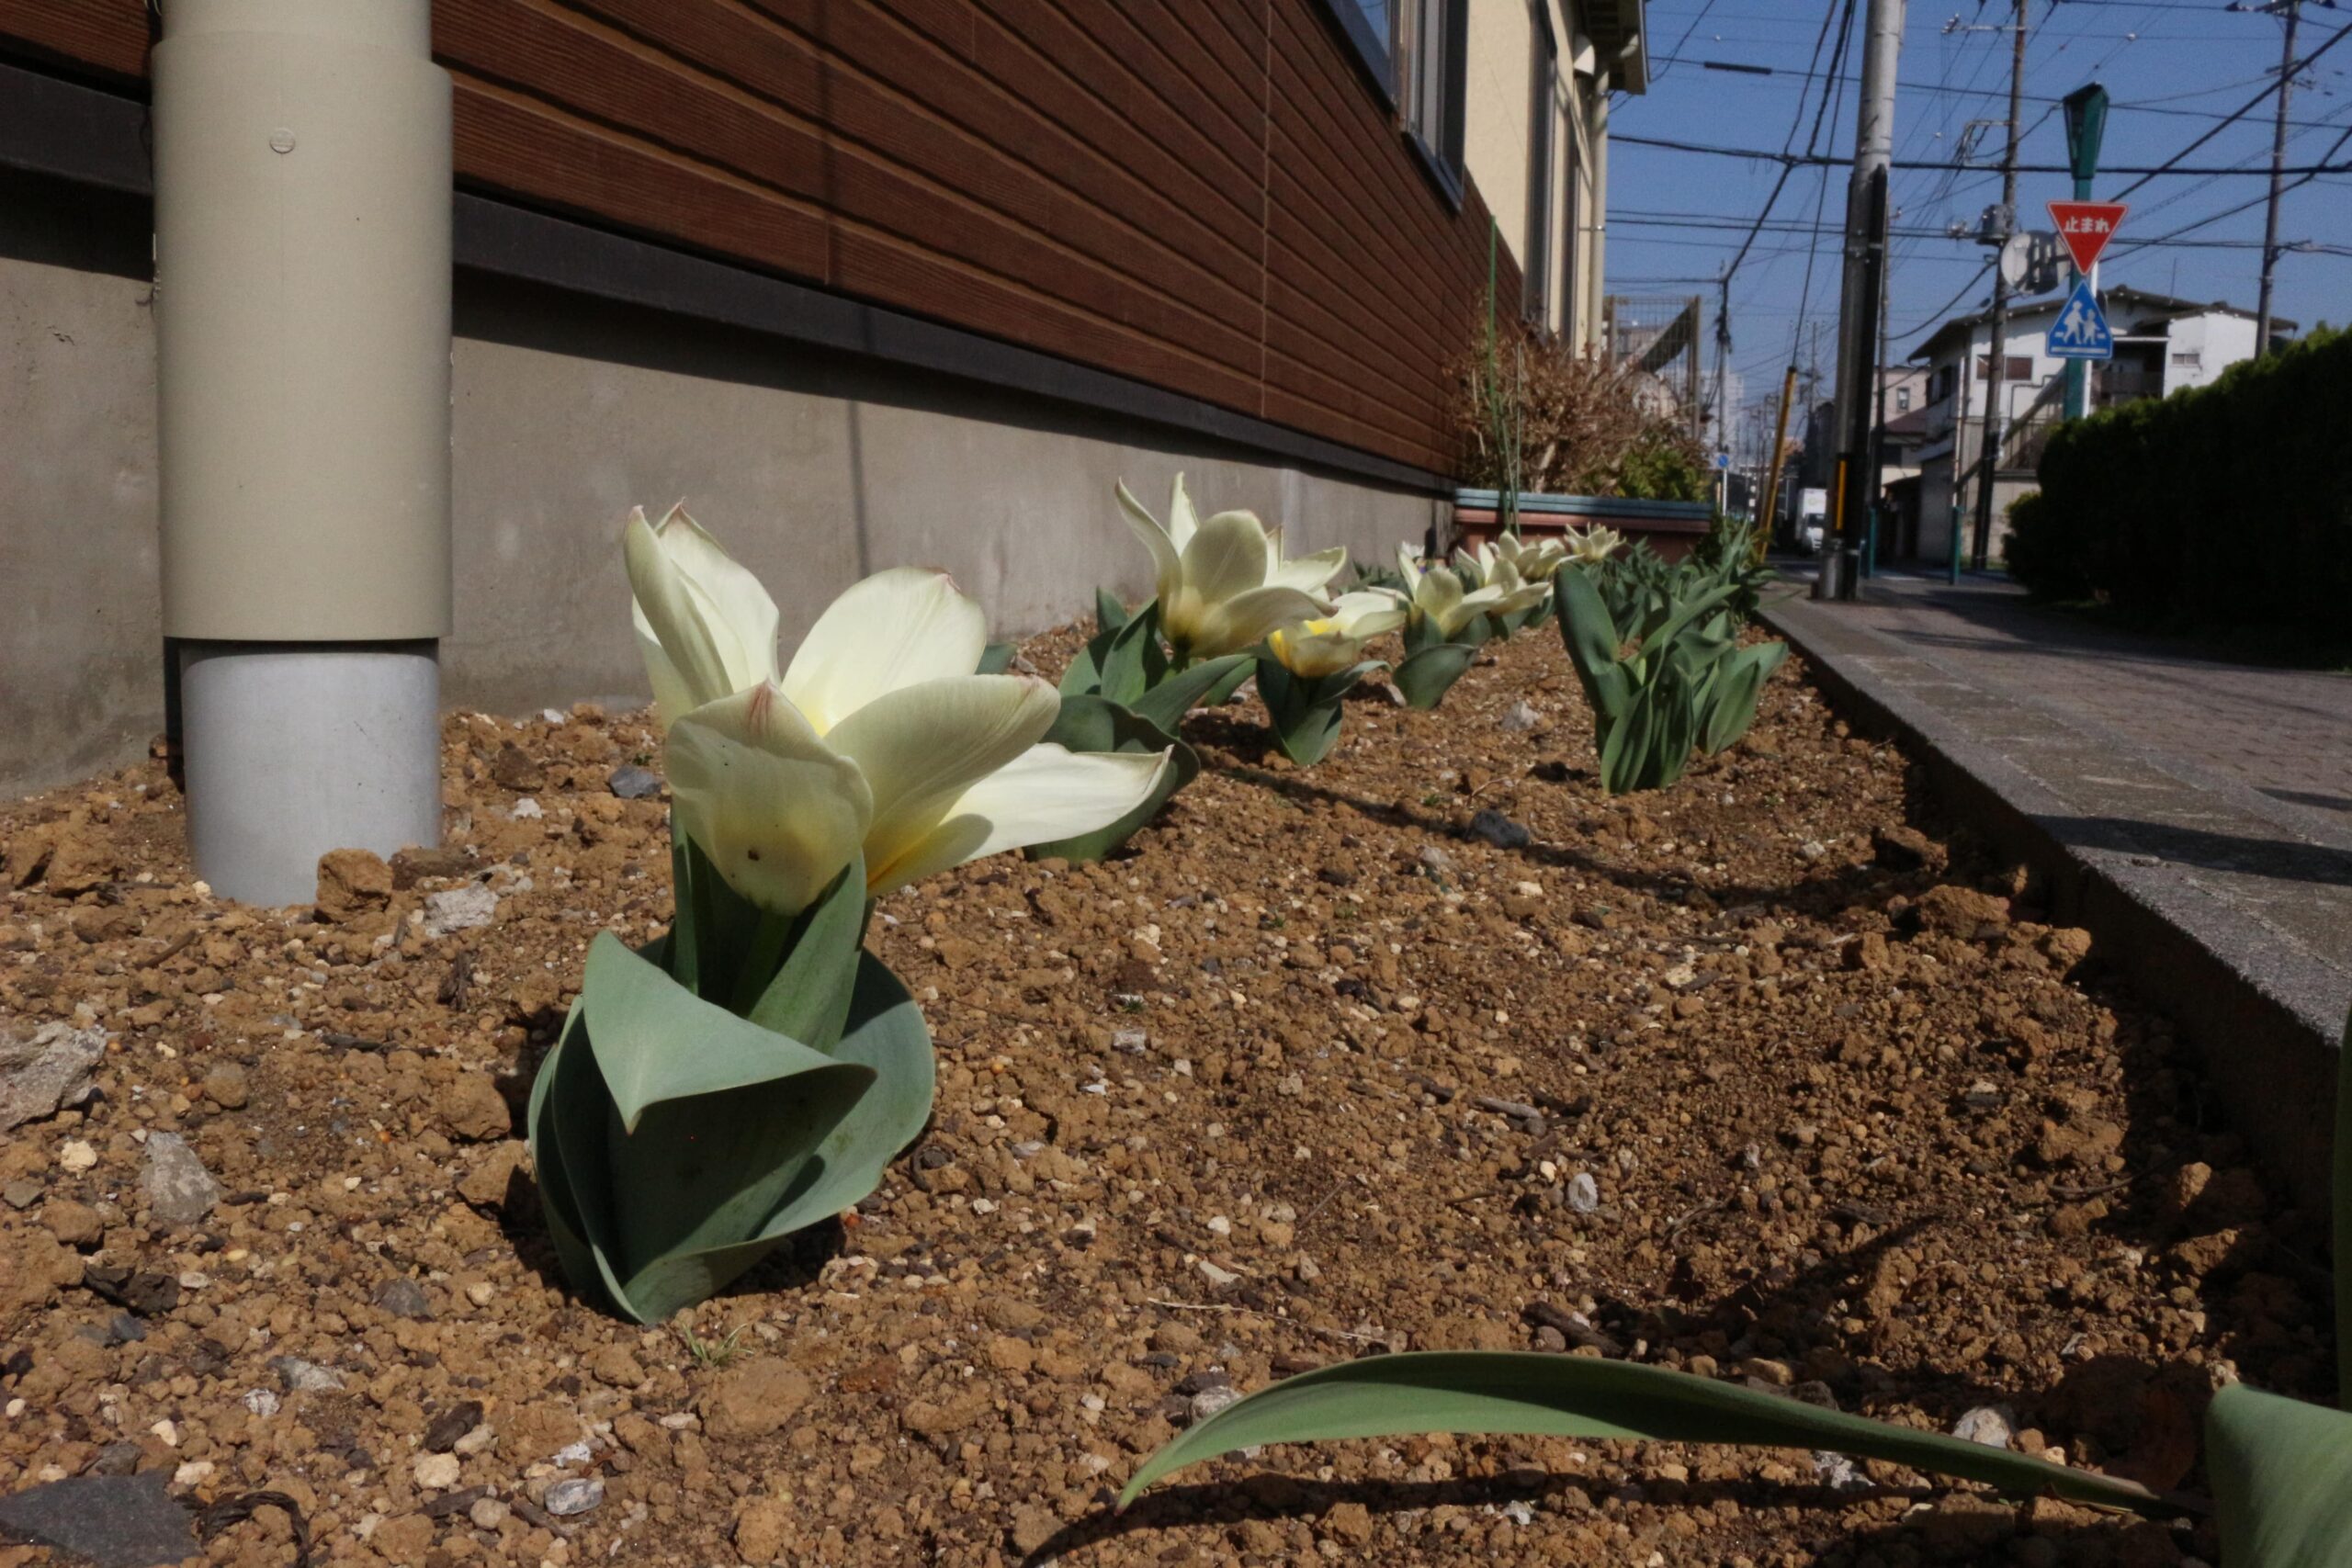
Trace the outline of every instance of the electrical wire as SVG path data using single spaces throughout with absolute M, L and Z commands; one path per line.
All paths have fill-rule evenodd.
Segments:
M 2172 170 L 2179 160 L 2211 140 L 2219 132 L 2270 98 L 2276 86 L 2267 85 L 2264 89 L 2151 171 L 2113 171 L 2119 173 L 2139 173 L 2142 176 L 2109 198 L 2117 200 L 2140 187 L 2155 175 Z M 2284 74 L 2290 78 L 2306 69 L 2352 33 L 2352 24 L 2346 24 L 2300 61 L 2287 62 Z M 2321 167 L 2315 173 L 2342 172 Z

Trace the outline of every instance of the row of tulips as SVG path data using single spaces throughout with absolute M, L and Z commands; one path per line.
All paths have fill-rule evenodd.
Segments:
M 1401 630 L 1408 651 L 1397 672 L 1417 703 L 1433 706 L 1477 646 L 1542 615 L 1567 549 L 1508 543 L 1425 570 L 1408 547 L 1399 556 L 1408 587 L 1328 594 L 1344 551 L 1285 558 L 1282 532 L 1238 510 L 1199 518 L 1179 478 L 1164 524 L 1120 486 L 1116 502 L 1153 562 L 1156 595 L 1136 612 L 1099 594 L 1100 630 L 1056 688 L 1002 668 L 1011 650 L 989 645 L 984 611 L 941 571 L 888 569 L 851 587 L 814 622 L 788 664 L 778 661 L 780 613 L 765 588 L 680 507 L 655 523 L 634 513 L 623 536 L 635 629 L 665 736 L 677 915 L 667 933 L 635 950 L 607 932 L 593 942 L 580 996 L 535 1082 L 527 1124 L 559 1256 L 575 1285 L 647 1323 L 711 1295 L 801 1229 L 863 1199 L 930 1116 L 932 1047 L 917 1009 L 864 942 L 876 899 L 967 861 L 1012 850 L 1090 860 L 1117 848 L 1200 770 L 1179 729 L 1189 710 L 1223 702 L 1253 673 L 1279 744 L 1302 766 L 1320 760 L 1337 739 L 1346 693 L 1385 662 L 1365 655 L 1369 640 Z M 1593 537 L 1577 547 L 1599 559 L 1611 541 Z
M 645 1323 L 712 1295 L 799 1230 L 855 1205 L 929 1120 L 934 1089 L 932 1043 L 914 1002 L 864 943 L 876 899 L 924 876 L 1004 850 L 1100 855 L 1135 831 L 1200 765 L 1177 732 L 1187 711 L 1226 700 L 1253 672 L 1279 743 L 1304 764 L 1330 750 L 1346 691 L 1384 662 L 1365 656 L 1371 639 L 1400 631 L 1407 652 L 1393 672 L 1408 701 L 1434 706 L 1480 644 L 1566 610 L 1562 635 L 1581 665 L 1623 657 L 1592 583 L 1614 541 L 1498 545 L 1436 567 L 1401 551 L 1397 586 L 1329 594 L 1342 552 L 1285 559 L 1280 533 L 1243 512 L 1198 518 L 1179 480 L 1164 525 L 1120 488 L 1119 508 L 1153 558 L 1156 597 L 1135 613 L 1099 595 L 1100 628 L 1057 690 L 1002 669 L 980 609 L 940 572 L 895 568 L 854 585 L 816 621 L 787 666 L 776 660 L 780 615 L 766 591 L 682 510 L 627 526 L 636 627 L 666 737 L 677 914 L 668 932 L 635 950 L 605 932 L 592 944 L 581 992 L 533 1087 L 527 1125 L 551 1236 L 574 1287 Z M 1442 1353 L 1374 1358 L 1306 1373 L 1232 1404 L 1162 1448 L 1130 1480 L 1125 1498 L 1177 1467 L 1261 1443 L 1430 1431 L 1540 1433 L 1825 1448 L 2147 1513 L 2177 1506 L 2128 1482 L 1786 1401 L 1663 1369 L 1573 1357 Z M 2213 1405 L 2218 1478 L 2232 1566 L 2330 1562 L 2352 1528 L 2352 1462 L 2339 1416 L 2233 1390 Z M 2339 1227 L 2352 1198 L 2352 1075 L 2348 1075 L 2339 1169 Z

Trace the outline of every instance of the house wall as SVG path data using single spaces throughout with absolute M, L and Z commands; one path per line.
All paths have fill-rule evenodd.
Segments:
M 1213 0 L 1065 7 L 1023 0 L 435 0 L 434 49 L 454 80 L 458 185 L 593 220 L 1119 374 L 1427 469 L 1451 467 L 1442 378 L 1487 288 L 1488 217 L 1475 182 L 1456 209 L 1418 163 L 1319 0 Z M 59 62 L 140 89 L 151 35 L 148 0 L 0 0 L 0 56 Z
M 2214 312 L 2177 318 L 2168 324 L 2163 386 L 2164 393 L 2211 384 L 2230 366 L 2254 356 L 2256 340 L 2256 322 L 2248 317 L 2229 313 Z M 2178 361 L 2184 353 L 2197 355 L 2196 363 L 2185 366 Z
M 455 635 L 442 645 L 445 701 L 511 714 L 585 698 L 644 696 L 616 542 L 628 506 L 684 500 L 776 592 L 790 640 L 838 591 L 869 570 L 908 562 L 943 565 L 986 604 L 999 634 L 1030 632 L 1080 614 L 1098 581 L 1137 599 L 1148 592 L 1148 564 L 1112 509 L 1111 485 L 1122 476 L 1157 510 L 1179 469 L 1205 507 L 1245 506 L 1287 523 L 1294 552 L 1343 543 L 1360 558 L 1383 558 L 1440 521 L 1442 503 L 1427 493 L 1362 481 L 1124 417 L 461 270 L 454 344 Z M 0 175 L 0 574 L 11 610 L 0 628 L 0 794 L 21 794 L 129 760 L 164 728 L 154 445 L 154 361 L 146 203 L 59 183 Z
M 1495 219 L 1500 239 L 1524 268 L 1529 252 L 1530 164 L 1534 106 L 1532 62 L 1537 37 L 1537 20 L 1527 0 L 1487 0 L 1468 6 L 1465 69 L 1464 162 Z M 1555 157 L 1559 145 L 1555 107 Z
M 1571 344 L 1583 344 L 1598 336 L 1602 287 L 1602 179 L 1608 87 L 1580 28 L 1578 8 L 1561 0 L 1475 0 L 1468 11 L 1464 163 L 1492 212 L 1506 254 L 1522 270 L 1532 263 L 1533 207 L 1530 168 L 1535 114 L 1544 112 L 1550 120 L 1549 199 L 1542 215 L 1548 234 L 1544 326 Z M 1533 80 L 1533 54 L 1540 39 L 1538 15 L 1548 16 L 1556 50 L 1547 106 L 1538 108 Z

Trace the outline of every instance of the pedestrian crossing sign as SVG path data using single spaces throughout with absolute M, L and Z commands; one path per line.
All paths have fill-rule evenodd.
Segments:
M 2087 278 L 2078 280 L 2046 335 L 2045 355 L 2062 359 L 2106 360 L 2113 358 L 2114 344 L 2109 327 Z

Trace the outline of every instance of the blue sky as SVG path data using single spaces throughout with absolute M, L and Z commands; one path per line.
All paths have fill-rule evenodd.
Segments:
M 1851 157 L 1865 0 L 1859 0 L 1841 85 L 1804 77 L 1830 0 L 1653 0 L 1648 11 L 1653 84 L 1646 96 L 1621 98 L 1613 110 L 1607 284 L 1611 293 L 1706 293 L 1712 334 L 1714 275 L 1736 250 L 1773 185 L 1776 165 L 1630 144 L 1628 135 L 1779 151 L 1803 107 L 1795 142 L 1802 152 L 1824 86 L 1837 94 L 1821 133 L 1824 150 Z M 2021 163 L 2064 164 L 2064 133 L 2054 99 L 2093 78 L 2104 82 L 2113 100 L 2102 166 L 2159 164 L 2275 81 L 2281 25 L 2272 17 L 2182 0 L 2031 0 Z M 1940 231 L 1998 198 L 2003 125 L 1980 126 L 1968 147 L 1969 121 L 2004 119 L 2011 46 L 2007 30 L 1960 31 L 2010 17 L 2002 0 L 1912 0 L 1898 78 L 1894 228 L 1939 235 L 1897 240 L 1891 279 L 1893 358 L 1900 360 L 1937 320 L 1985 304 L 1990 279 L 1970 280 L 1988 253 Z M 2265 180 L 2249 175 L 2156 178 L 2123 198 L 2133 205 L 2102 269 L 2101 282 L 2255 307 Z M 1733 285 L 1733 364 L 1751 399 L 1776 387 L 1798 331 L 1809 250 L 1815 255 L 1801 361 L 1809 358 L 1813 322 L 1823 322 L 1824 368 L 1831 354 L 1846 171 L 1797 169 Z M 2281 243 L 2306 240 L 2339 248 L 2280 260 L 2275 310 L 2303 324 L 2352 320 L 2352 175 L 2324 175 L 2289 192 L 2282 206 Z M 2318 163 L 2352 127 L 2352 37 L 2300 76 L 2290 111 L 2289 166 Z M 2273 118 L 2268 100 L 2181 161 L 2267 172 Z M 2297 48 L 2301 57 L 2352 23 L 2352 6 L 2304 6 Z M 2019 218 L 2047 228 L 2042 201 L 2072 193 L 2063 175 L 2019 176 Z M 2208 243 L 2128 247 L 2250 200 L 2250 209 L 2179 237 Z M 1903 166 L 1962 159 L 1984 166 L 1958 174 Z M 1705 69 L 1708 61 L 1773 67 L 1771 76 Z M 2101 176 L 2093 195 L 2111 199 L 2130 176 Z M 2352 164 L 2352 140 L 2325 161 Z M 1808 230 L 1817 209 L 1828 232 L 1816 240 Z

